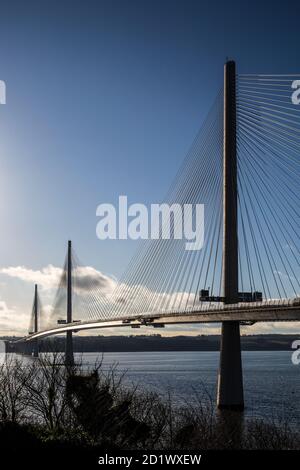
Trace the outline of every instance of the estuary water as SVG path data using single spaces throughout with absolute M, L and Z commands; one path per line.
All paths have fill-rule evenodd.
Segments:
M 216 394 L 219 352 L 136 352 L 106 353 L 103 357 L 103 368 L 107 370 L 116 363 L 118 373 L 125 373 L 124 380 L 127 384 L 137 385 L 142 389 L 154 391 L 166 397 L 170 394 L 173 400 L 178 403 L 192 401 L 199 397 L 209 397 L 215 398 Z M 300 427 L 300 365 L 294 365 L 291 360 L 291 351 L 245 351 L 243 355 L 244 387 L 245 401 L 246 406 L 245 413 L 247 417 L 258 417 L 270 419 L 281 420 Z M 94 364 L 99 354 L 85 353 L 82 357 L 85 366 Z
M 158 392 L 163 397 L 172 396 L 172 401 L 178 405 L 193 401 L 198 397 L 215 399 L 216 394 L 219 352 L 196 352 L 129 352 L 105 353 L 102 358 L 102 353 L 86 353 L 75 355 L 81 361 L 84 369 L 91 368 L 97 360 L 102 359 L 102 370 L 109 371 L 114 365 L 117 374 L 124 374 L 123 380 L 125 385 L 134 385 L 143 390 Z M 245 402 L 245 416 L 249 418 L 256 417 L 271 420 L 287 422 L 294 427 L 300 428 L 300 365 L 293 365 L 291 358 L 292 352 L 286 351 L 248 351 L 243 353 L 244 388 Z M 32 357 L 25 360 L 34 360 Z M 5 354 L 1 354 L 3 360 Z

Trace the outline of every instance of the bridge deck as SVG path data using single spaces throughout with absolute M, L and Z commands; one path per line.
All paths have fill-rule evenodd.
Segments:
M 300 321 L 300 305 L 298 300 L 284 303 L 266 304 L 262 303 L 243 305 L 244 304 L 227 305 L 209 310 L 193 310 L 184 313 L 180 312 L 170 312 L 153 314 L 142 313 L 138 315 L 130 317 L 126 316 L 113 319 L 79 322 L 61 325 L 47 330 L 32 334 L 22 339 L 28 341 L 70 331 L 77 331 L 89 329 L 96 329 L 122 327 L 158 326 L 163 325 L 185 324 L 216 323 L 229 321 L 252 322 L 263 322 L 270 321 L 274 322 L 291 321 Z

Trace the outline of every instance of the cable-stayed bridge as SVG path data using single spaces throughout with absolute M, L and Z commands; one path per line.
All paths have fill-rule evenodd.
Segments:
M 117 282 L 98 273 L 92 268 L 80 264 L 69 242 L 67 254 L 51 315 L 43 314 L 36 291 L 29 336 L 22 341 L 37 344 L 37 339 L 66 331 L 66 360 L 70 365 L 73 361 L 72 332 L 92 328 L 151 326 L 157 328 L 172 324 L 222 322 L 221 358 L 218 386 L 218 407 L 242 409 L 244 405 L 240 343 L 240 324 L 250 325 L 260 321 L 300 321 L 299 195 L 300 141 L 300 107 L 292 102 L 293 84 L 300 75 L 237 75 L 234 61 L 225 63 L 224 84 L 193 143 L 164 200 L 168 205 L 205 204 L 205 234 L 204 247 L 198 251 L 184 250 L 185 240 L 176 238 L 178 220 L 172 219 L 170 240 L 161 238 L 143 242 L 121 279 Z

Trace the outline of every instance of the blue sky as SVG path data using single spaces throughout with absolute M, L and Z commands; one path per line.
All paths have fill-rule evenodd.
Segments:
M 159 201 L 164 195 L 222 83 L 223 64 L 227 56 L 236 59 L 240 72 L 285 73 L 300 71 L 298 47 L 299 41 L 299 6 L 294 2 L 227 1 L 222 2 L 134 0 L 128 1 L 10 1 L 0 2 L 0 78 L 7 84 L 7 104 L 0 107 L 0 156 L 1 162 L 0 207 L 1 223 L 0 268 L 22 266 L 32 270 L 40 270 L 47 265 L 62 266 L 67 240 L 72 239 L 77 253 L 82 261 L 109 275 L 120 277 L 136 248 L 135 242 L 119 241 L 99 241 L 96 237 L 96 206 L 102 202 L 116 202 L 119 194 L 127 194 L 130 201 L 148 203 Z M 25 315 L 31 307 L 32 284 L 1 274 L 0 294 L 7 311 Z

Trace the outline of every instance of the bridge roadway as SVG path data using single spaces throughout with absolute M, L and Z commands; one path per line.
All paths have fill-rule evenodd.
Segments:
M 18 341 L 30 341 L 37 339 L 70 331 L 77 332 L 81 330 L 123 327 L 127 327 L 138 328 L 142 326 L 162 327 L 166 325 L 203 323 L 215 323 L 229 321 L 239 321 L 248 324 L 259 322 L 265 322 L 300 321 L 300 298 L 296 298 L 291 300 L 254 302 L 250 304 L 245 303 L 222 305 L 214 305 L 207 308 L 199 310 L 193 309 L 182 312 L 177 311 L 156 313 L 141 313 L 134 316 L 126 316 L 115 319 L 102 319 L 91 321 L 79 321 L 68 324 L 65 324 L 29 335 Z

